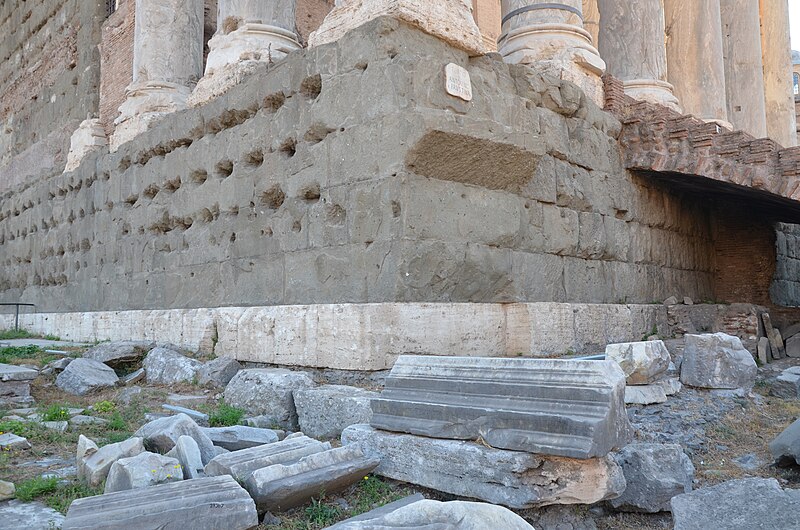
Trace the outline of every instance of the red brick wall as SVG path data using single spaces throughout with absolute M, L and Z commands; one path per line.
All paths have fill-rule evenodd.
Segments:
M 304 46 L 307 41 L 309 34 L 318 28 L 325 17 L 334 6 L 334 0 L 298 0 L 296 7 L 296 21 L 297 31 Z
M 135 17 L 134 0 L 120 0 L 117 10 L 106 20 L 102 27 L 101 52 L 100 111 L 100 118 L 107 134 L 111 134 L 114 128 L 113 123 L 119 114 L 118 110 L 125 98 L 125 90 L 132 81 L 134 31 Z

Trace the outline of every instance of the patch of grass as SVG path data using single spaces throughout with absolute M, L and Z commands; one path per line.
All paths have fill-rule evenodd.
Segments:
M 0 363 L 9 363 L 15 359 L 24 359 L 33 358 L 42 351 L 39 347 L 31 345 L 29 346 L 16 346 L 0 348 Z
M 119 432 L 107 433 L 106 438 L 108 444 L 112 444 L 121 442 L 126 440 L 132 437 L 133 433 L 130 431 L 121 431 Z
M 104 486 L 101 485 L 95 488 L 90 487 L 77 481 L 74 481 L 67 484 L 58 484 L 56 490 L 45 495 L 43 500 L 46 505 L 65 515 L 71 503 L 76 499 L 104 494 L 103 493 Z
M 304 509 L 304 513 L 307 523 L 316 527 L 326 527 L 331 525 L 338 521 L 342 515 L 342 510 L 340 507 L 325 503 L 323 499 L 312 499 L 311 505 Z
M 220 401 L 216 409 L 207 410 L 209 417 L 209 425 L 212 427 L 225 427 L 237 425 L 239 424 L 244 416 L 245 412 L 244 410 L 231 406 Z
M 16 498 L 24 502 L 29 502 L 42 496 L 56 491 L 58 487 L 58 477 L 47 478 L 36 477 L 24 481 L 16 485 Z
M 0 421 L 0 433 L 5 433 L 9 432 L 25 438 L 32 444 L 36 446 L 38 445 L 57 444 L 61 445 L 71 443 L 73 439 L 77 440 L 77 435 L 73 433 L 62 433 L 52 429 L 49 429 L 38 423 L 34 422 L 11 421 Z
M 108 414 L 116 411 L 116 406 L 114 402 L 106 400 L 95 403 L 93 406 L 94 411 L 100 414 Z
M 113 431 L 123 431 L 128 430 L 128 425 L 122 416 L 118 411 L 115 411 L 111 417 L 109 418 L 109 422 L 106 426 L 107 429 Z
M 43 336 L 43 339 L 53 341 L 60 341 L 62 340 L 59 336 L 50 334 L 47 334 Z
M 360 480 L 356 487 L 354 506 L 350 516 L 356 516 L 378 507 L 400 499 L 406 496 L 408 492 L 402 489 L 393 488 L 392 486 L 379 478 L 374 476 L 367 476 Z
M 26 330 L 22 329 L 17 330 L 9 329 L 7 330 L 0 330 L 0 340 L 12 340 L 16 339 L 29 338 L 35 336 Z
M 70 417 L 68 407 L 57 404 L 52 404 L 40 410 L 43 421 L 69 421 Z

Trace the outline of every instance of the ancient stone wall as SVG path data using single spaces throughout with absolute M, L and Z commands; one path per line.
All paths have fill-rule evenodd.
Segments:
M 0 8 L 0 91 L 2 98 L 0 109 L 0 189 L 4 189 L 42 171 L 64 166 L 71 133 L 88 114 L 98 112 L 99 60 L 100 25 L 105 15 L 105 3 L 77 0 L 8 0 Z
M 777 255 L 777 263 L 775 275 L 771 290 L 772 299 L 777 304 L 790 307 L 800 307 L 800 225 L 784 223 L 778 223 L 775 228 L 776 234 L 775 251 Z
M 135 11 L 135 0 L 123 0 L 118 3 L 116 11 L 109 16 L 102 26 L 102 38 L 100 46 L 101 56 L 100 107 L 100 120 L 108 136 L 114 132 L 114 121 L 119 115 L 119 108 L 125 99 L 125 90 L 132 81 Z
M 112 154 L 91 154 L 77 171 L 5 192 L 0 203 L 0 297 L 37 303 L 39 312 L 363 302 L 561 302 L 648 303 L 674 295 L 710 300 L 715 271 L 712 218 L 703 200 L 624 171 L 618 145 L 619 121 L 592 104 L 574 85 L 487 57 L 472 59 L 438 40 L 390 20 L 378 20 L 334 44 L 299 52 L 205 106 L 177 113 Z M 444 93 L 444 68 L 449 61 L 465 66 L 471 73 L 474 95 L 471 104 Z

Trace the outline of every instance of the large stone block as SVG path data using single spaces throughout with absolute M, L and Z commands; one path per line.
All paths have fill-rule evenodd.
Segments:
M 101 389 L 115 386 L 119 379 L 115 372 L 110 368 L 101 362 L 90 359 L 79 358 L 71 362 L 64 371 L 60 373 L 56 379 L 56 385 L 65 392 L 75 395 L 84 395 Z
M 800 418 L 790 425 L 777 437 L 769 445 L 770 450 L 777 464 L 782 466 L 795 465 L 800 465 Z
M 113 367 L 122 367 L 136 363 L 144 358 L 148 351 L 156 346 L 156 342 L 144 341 L 114 341 L 100 344 L 91 348 L 83 354 L 83 357 L 95 360 Z
M 228 427 L 201 428 L 202 430 L 211 440 L 216 446 L 225 448 L 230 451 L 236 451 L 266 444 L 274 443 L 278 441 L 278 435 L 274 430 L 237 425 Z
M 516 509 L 520 509 L 559 504 L 591 504 L 619 496 L 625 489 L 626 483 L 621 469 L 611 456 L 583 460 L 495 449 L 471 442 L 435 439 L 380 431 L 365 425 L 355 425 L 344 429 L 341 442 L 345 445 L 359 443 L 366 453 L 380 458 L 381 462 L 374 472 L 378 475 L 469 498 L 475 498 Z
M 378 393 L 354 387 L 338 385 L 325 385 L 317 388 L 294 391 L 294 401 L 297 410 L 300 430 L 311 437 L 325 439 L 332 439 L 340 436 L 343 429 L 351 425 L 370 422 L 372 417 L 372 410 L 370 404 L 371 399 L 378 397 Z
M 156 485 L 183 480 L 183 472 L 181 464 L 177 459 L 153 453 L 144 452 L 132 457 L 118 460 L 111 466 L 105 485 L 104 493 L 110 493 L 127 490 L 148 488 Z
M 379 457 L 365 455 L 364 451 L 357 445 L 351 445 L 309 455 L 293 463 L 278 464 L 255 470 L 245 482 L 245 487 L 256 502 L 259 511 L 284 511 L 300 505 L 323 494 L 335 493 L 362 479 L 380 463 Z
M 182 414 L 157 419 L 145 424 L 136 431 L 135 436 L 143 438 L 145 447 L 151 451 L 163 454 L 173 449 L 181 435 L 191 436 L 197 443 L 200 450 L 203 463 L 207 464 L 215 455 L 213 443 L 195 422 L 188 415 Z
M 173 350 L 158 347 L 152 350 L 145 359 L 143 364 L 146 374 L 148 383 L 169 385 L 179 383 L 192 383 L 197 377 L 198 372 L 203 365 L 200 361 L 186 357 Z
M 246 369 L 237 373 L 225 388 L 224 397 L 226 403 L 243 409 L 252 415 L 266 415 L 272 417 L 276 425 L 293 430 L 297 430 L 297 414 L 293 398 L 293 391 L 314 387 L 314 382 L 306 372 L 297 372 L 284 369 Z
M 685 339 L 685 348 L 681 368 L 681 382 L 689 386 L 702 388 L 721 389 L 752 388 L 757 374 L 757 366 L 751 353 L 745 349 L 739 338 L 721 333 L 701 335 L 686 334 Z
M 112 466 L 118 460 L 135 456 L 145 451 L 141 438 L 135 437 L 116 443 L 106 445 L 100 448 L 90 439 L 80 435 L 77 447 L 77 455 L 76 462 L 78 478 L 84 481 L 92 487 L 97 487 L 105 481 Z
M 99 528 L 114 530 L 150 530 L 155 528 L 174 530 L 190 528 L 194 530 L 247 530 L 259 524 L 255 504 L 244 489 L 230 477 L 201 478 L 156 486 L 142 490 L 129 490 L 75 500 L 70 506 L 62 530 L 93 530 Z
M 566 360 L 401 356 L 387 378 L 381 397 L 372 400 L 373 418 L 371 424 L 375 428 L 438 438 L 482 441 L 492 447 L 574 458 L 591 458 L 605 455 L 614 448 L 625 446 L 632 433 L 624 403 L 625 375 L 614 361 L 576 361 Z
M 671 357 L 663 341 L 655 341 L 612 344 L 607 345 L 605 352 L 606 358 L 616 361 L 620 366 L 625 374 L 628 385 L 646 385 L 655 381 L 657 377 L 668 369 Z

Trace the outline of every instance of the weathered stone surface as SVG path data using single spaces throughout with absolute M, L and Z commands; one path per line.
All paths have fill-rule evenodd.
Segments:
M 704 488 L 672 498 L 671 505 L 675 530 L 742 529 L 748 528 L 779 529 L 798 528 L 797 514 L 800 509 L 800 490 L 782 489 L 776 479 L 748 478 L 728 481 L 712 487 Z
M 800 397 L 800 372 L 790 369 L 782 372 L 775 380 L 771 386 L 770 391 L 770 395 L 771 395 L 788 399 L 795 399 Z
M 227 357 L 221 357 L 205 363 L 200 368 L 197 373 L 198 383 L 202 385 L 209 385 L 217 387 L 225 387 L 230 381 L 242 368 L 241 364 L 233 358 Z
M 199 448 L 196 441 L 189 436 L 183 435 L 177 439 L 176 446 L 165 455 L 176 459 L 181 463 L 183 474 L 183 478 L 188 480 L 204 476 L 204 468 Z
M 627 385 L 644 385 L 654 382 L 656 378 L 667 370 L 671 361 L 671 356 L 662 340 L 614 344 L 607 345 L 605 352 L 606 358 L 616 361 L 625 373 Z
M 676 495 L 687 493 L 692 490 L 694 468 L 689 458 L 678 444 L 658 444 L 639 443 L 628 445 L 613 456 L 622 468 L 627 485 L 623 495 L 609 501 L 614 508 L 625 511 L 652 513 L 670 510 L 670 499 Z
M 654 384 L 652 385 L 626 386 L 625 391 L 625 403 L 630 404 L 647 405 L 652 404 L 663 403 L 667 401 L 667 396 L 663 386 Z
M 425 499 L 422 494 L 417 493 L 374 509 L 362 514 L 340 522 L 325 530 L 341 530 L 350 524 L 358 522 L 373 522 L 398 509 Z
M 31 449 L 31 445 L 26 438 L 18 436 L 12 433 L 4 433 L 0 435 L 0 450 Z
M 125 490 L 146 488 L 160 484 L 183 480 L 183 473 L 181 465 L 177 459 L 149 452 L 144 452 L 133 457 L 121 459 L 113 463 L 109 471 L 104 490 L 106 494 Z
M 202 428 L 202 431 L 210 438 L 214 445 L 222 447 L 231 451 L 236 451 L 261 445 L 273 443 L 278 441 L 278 436 L 273 430 L 250 427 L 239 425 L 228 427 Z
M 790 425 L 774 440 L 769 444 L 770 450 L 777 464 L 783 466 L 793 465 L 795 464 L 800 465 L 800 418 Z
M 674 395 L 681 391 L 682 387 L 682 383 L 680 381 L 677 377 L 670 377 L 668 378 L 662 379 L 655 382 L 654 385 L 659 386 L 663 389 L 666 396 Z
M 102 418 L 91 416 L 79 414 L 70 418 L 69 424 L 73 426 L 96 425 L 104 425 L 109 423 L 109 420 Z
M 769 341 L 766 337 L 762 337 L 758 340 L 757 347 L 757 353 L 760 364 L 763 366 L 769 363 L 772 359 L 770 346 Z
M 245 490 L 230 477 L 202 478 L 164 484 L 141 490 L 129 490 L 76 500 L 70 506 L 62 528 L 66 530 L 93 530 L 100 527 L 112 530 L 143 530 L 157 528 L 167 530 L 187 529 L 198 530 L 246 530 L 258 525 L 258 517 L 254 503 Z
M 143 359 L 148 352 L 156 346 L 155 342 L 145 341 L 115 341 L 99 344 L 91 348 L 83 354 L 83 357 L 98 361 L 115 368 L 128 366 L 137 363 Z
M 785 347 L 785 351 L 787 356 L 791 358 L 800 358 L 800 334 L 796 334 L 786 340 Z
M 100 448 L 92 441 L 80 434 L 78 444 L 76 463 L 78 477 L 92 487 L 98 486 L 106 479 L 113 464 L 120 459 L 133 457 L 145 452 L 142 438 L 135 437 L 116 443 L 106 445 Z
M 0 480 L 0 501 L 4 501 L 13 498 L 15 493 L 15 485 L 11 482 Z
M 124 385 L 134 384 L 140 382 L 146 378 L 146 373 L 144 368 L 140 368 L 121 378 L 120 383 Z
M 504 507 L 483 503 L 459 501 L 443 502 L 432 500 L 421 500 L 411 504 L 399 507 L 387 513 L 366 519 L 342 521 L 327 530 L 367 530 L 374 529 L 445 528 L 449 530 L 471 530 L 490 529 L 517 530 L 533 530 L 533 527 L 518 515 Z
M 167 385 L 185 382 L 193 382 L 197 376 L 198 371 L 202 365 L 200 361 L 186 357 L 173 350 L 159 347 L 152 350 L 147 354 L 143 364 L 146 374 L 147 382 L 151 384 L 162 384 Z
M 276 425 L 293 430 L 297 429 L 297 414 L 292 394 L 294 391 L 314 387 L 314 382 L 306 372 L 297 372 L 284 369 L 248 369 L 238 372 L 226 387 L 224 393 L 224 399 L 226 403 L 244 410 L 253 415 L 267 415 L 272 417 Z
M 305 436 L 301 435 L 293 438 L 288 438 L 283 441 L 233 452 L 218 455 L 206 465 L 205 472 L 207 476 L 229 475 L 241 482 L 245 481 L 255 470 L 278 464 L 295 462 L 306 456 L 331 449 L 331 445 L 327 442 L 323 443 Z
M 757 366 L 751 353 L 744 348 L 739 338 L 721 333 L 702 335 L 695 335 L 689 334 L 685 336 L 685 348 L 681 368 L 681 382 L 685 385 L 702 388 L 721 389 L 752 388 L 757 374 Z
M 64 391 L 71 394 L 78 395 L 84 395 L 101 389 L 115 386 L 119 380 L 113 369 L 98 361 L 90 359 L 80 358 L 71 362 L 64 371 L 60 373 L 56 379 L 56 385 Z
M 144 447 L 151 451 L 163 454 L 172 449 L 182 435 L 188 435 L 196 441 L 200 450 L 203 463 L 207 464 L 215 455 L 212 441 L 203 433 L 201 429 L 191 418 L 184 414 L 177 415 L 157 419 L 146 424 L 136 431 L 135 436 L 144 438 Z
M 0 505 L 0 527 L 11 530 L 21 529 L 30 530 L 50 530 L 54 528 L 60 528 L 64 518 L 62 514 L 40 502 L 22 502 L 15 499 Z
M 0 382 L 17 381 L 33 381 L 38 375 L 38 371 L 32 369 L 19 366 L 0 363 Z
M 293 393 L 295 405 L 297 410 L 300 430 L 311 437 L 325 439 L 338 438 L 344 428 L 351 425 L 370 422 L 372 418 L 371 399 L 378 397 L 378 393 L 365 390 L 360 388 L 340 385 L 325 385 L 317 388 L 298 390 Z
M 381 462 L 374 472 L 379 475 L 456 495 L 478 499 L 516 509 L 559 504 L 590 504 L 619 496 L 625 490 L 625 480 L 621 469 L 610 456 L 582 460 L 490 448 L 473 442 L 435 439 L 379 431 L 367 425 L 355 425 L 345 429 L 342 435 L 343 445 L 359 443 L 366 453 L 380 458 Z
M 380 429 L 447 439 L 481 440 L 492 447 L 576 458 L 589 458 L 606 455 L 612 448 L 625 446 L 632 432 L 624 406 L 625 376 L 615 361 L 578 361 L 562 360 L 401 356 L 388 376 L 381 396 L 371 401 L 373 412 L 372 426 Z
M 184 414 L 188 416 L 194 420 L 198 425 L 207 426 L 209 421 L 209 417 L 208 414 L 198 411 L 184 407 L 173 405 L 167 404 L 163 404 L 162 408 L 171 412 L 180 413 Z
M 774 359 L 780 359 L 786 356 L 785 351 L 785 346 L 779 330 L 773 327 L 770 315 L 767 313 L 762 313 L 761 318 L 764 328 L 765 334 L 769 341 L 772 354 Z
M 319 498 L 321 494 L 335 493 L 360 480 L 379 464 L 380 459 L 374 456 L 367 456 L 357 444 L 308 455 L 293 463 L 277 464 L 254 471 L 245 482 L 245 487 L 256 502 L 259 511 L 284 511 L 308 502 L 313 497 Z

